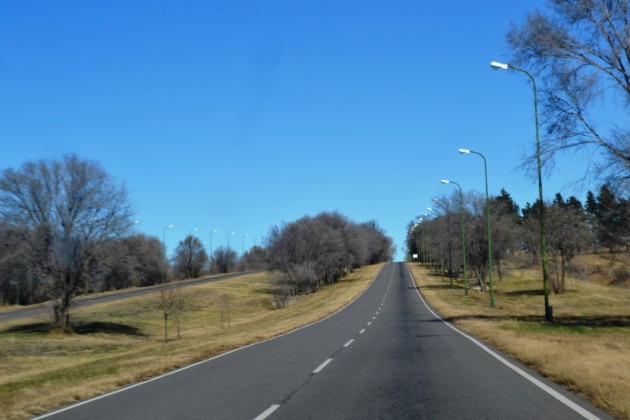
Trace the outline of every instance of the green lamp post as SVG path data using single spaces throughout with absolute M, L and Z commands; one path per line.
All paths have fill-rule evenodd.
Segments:
M 515 66 L 494 61 L 490 63 L 491 68 L 495 70 L 515 70 L 526 74 L 532 82 L 533 90 L 535 121 L 536 148 L 538 184 L 540 207 L 540 242 L 543 278 L 543 282 L 545 315 L 545 319 L 549 322 L 553 322 L 553 310 L 549 303 L 548 270 L 548 259 L 546 247 L 545 226 L 545 211 L 543 197 L 540 144 L 539 129 L 537 91 L 535 79 L 532 74 L 525 70 Z

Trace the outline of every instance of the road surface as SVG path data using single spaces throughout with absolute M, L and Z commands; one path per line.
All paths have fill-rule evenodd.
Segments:
M 427 308 L 413 283 L 410 272 L 404 264 L 394 263 L 384 267 L 366 291 L 346 308 L 331 317 L 278 338 L 240 349 L 155 379 L 41 417 L 55 420 L 70 419 L 318 419 L 549 419 L 611 418 L 581 400 L 442 321 Z

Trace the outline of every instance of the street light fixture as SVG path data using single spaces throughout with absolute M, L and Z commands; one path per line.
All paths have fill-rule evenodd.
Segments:
M 464 217 L 464 213 L 463 194 L 461 186 L 457 182 L 449 180 L 444 179 L 440 181 L 444 184 L 453 184 L 457 186 L 459 190 L 460 200 L 460 221 L 461 241 L 461 245 L 462 251 L 464 284 L 465 292 L 465 296 L 469 295 L 468 294 L 467 272 L 466 261 L 465 240 Z
M 485 203 L 486 211 L 487 231 L 488 253 L 488 268 L 490 288 L 490 308 L 496 308 L 493 289 L 493 265 L 492 254 L 491 231 L 491 227 L 489 207 L 488 181 L 487 166 L 487 162 L 485 157 L 482 153 L 470 150 L 461 148 L 457 151 L 462 154 L 475 154 L 481 157 L 484 163 L 485 185 Z
M 543 278 L 543 283 L 545 311 L 545 319 L 549 322 L 553 322 L 553 310 L 549 303 L 548 270 L 548 259 L 546 247 L 545 226 L 545 212 L 543 196 L 540 143 L 539 130 L 537 90 L 535 79 L 531 73 L 526 70 L 512 65 L 501 63 L 493 60 L 490 64 L 491 68 L 495 70 L 505 70 L 512 69 L 526 74 L 532 82 L 535 120 L 536 148 L 537 166 L 538 184 L 540 207 L 540 242 Z
M 165 276 L 163 281 L 164 283 L 164 280 L 167 280 L 168 272 L 168 261 L 167 254 L 166 235 L 166 231 L 174 227 L 174 224 L 171 224 L 164 227 L 163 232 L 164 253 L 165 261 L 165 265 L 164 270 Z

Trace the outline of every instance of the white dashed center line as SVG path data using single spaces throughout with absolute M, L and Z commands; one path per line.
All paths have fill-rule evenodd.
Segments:
M 331 358 L 329 358 L 313 371 L 314 374 L 320 373 L 333 359 Z
M 255 418 L 254 420 L 263 420 L 270 416 L 270 415 L 280 407 L 281 406 L 276 404 L 277 405 L 273 405 L 266 410 Z

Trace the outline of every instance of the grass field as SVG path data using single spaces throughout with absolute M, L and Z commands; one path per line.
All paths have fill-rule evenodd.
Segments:
M 268 273 L 250 274 L 236 279 L 185 288 L 183 298 L 184 308 L 179 321 L 181 338 L 177 338 L 176 316 L 169 317 L 168 342 L 164 343 L 164 316 L 158 308 L 159 291 L 151 295 L 77 309 L 72 312 L 74 332 L 70 334 L 52 331 L 47 317 L 7 322 L 0 325 L 0 419 L 25 419 L 61 406 L 107 392 L 236 348 L 275 336 L 330 315 L 348 303 L 364 290 L 382 266 L 363 267 L 333 286 L 323 288 L 315 294 L 298 297 L 295 304 L 283 309 L 274 309 L 269 291 L 272 281 Z
M 490 309 L 489 293 L 482 293 L 471 289 L 465 298 L 462 286 L 456 283 L 454 288 L 450 288 L 450 283 L 416 263 L 411 263 L 410 267 L 421 291 L 431 305 L 447 320 L 525 363 L 535 368 L 545 376 L 579 393 L 616 417 L 630 419 L 630 288 L 610 286 L 587 280 L 583 277 L 570 279 L 568 292 L 560 295 L 550 294 L 550 303 L 554 311 L 554 323 L 547 323 L 544 319 L 544 302 L 542 290 L 542 275 L 536 270 L 512 267 L 507 270 L 503 280 L 494 282 L 496 309 Z

